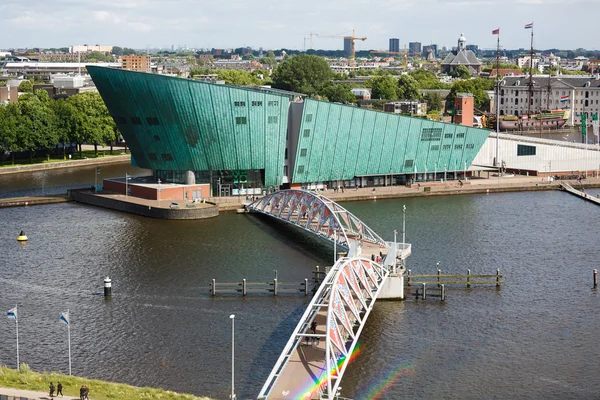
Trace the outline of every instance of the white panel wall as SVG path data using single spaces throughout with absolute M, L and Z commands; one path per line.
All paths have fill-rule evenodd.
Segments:
M 481 166 L 492 167 L 496 153 L 496 148 L 498 144 L 499 160 L 505 161 L 507 169 L 517 169 L 533 171 L 537 171 L 543 174 L 548 173 L 560 173 L 584 171 L 592 172 L 600 170 L 600 150 L 598 146 L 541 139 L 505 134 L 500 134 L 500 141 L 497 141 L 495 132 L 491 132 L 489 137 L 472 163 L 473 166 Z M 536 156 L 517 156 L 517 148 L 518 144 L 536 147 Z

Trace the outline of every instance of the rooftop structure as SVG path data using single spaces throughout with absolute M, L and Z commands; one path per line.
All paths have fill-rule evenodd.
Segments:
M 461 65 L 465 66 L 468 69 L 472 76 L 476 76 L 481 72 L 482 64 L 471 50 L 467 50 L 466 45 L 466 39 L 462 33 L 458 40 L 458 45 L 456 50 L 448 54 L 441 64 L 441 73 L 450 73 L 455 71 Z

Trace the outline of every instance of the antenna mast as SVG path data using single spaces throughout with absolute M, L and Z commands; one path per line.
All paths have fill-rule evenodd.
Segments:
M 533 29 L 533 23 L 531 23 L 531 39 L 530 60 L 530 67 L 529 74 L 530 72 L 529 81 L 529 89 L 528 110 L 528 118 L 531 118 L 531 105 L 533 97 L 533 82 L 532 78 L 533 72 L 533 58 L 534 54 L 533 43 L 533 38 L 534 34 Z

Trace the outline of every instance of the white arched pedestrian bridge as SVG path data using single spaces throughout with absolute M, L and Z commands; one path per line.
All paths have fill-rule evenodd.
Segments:
M 297 226 L 348 250 L 348 257 L 341 257 L 330 269 L 300 320 L 258 396 L 259 399 L 296 399 L 307 400 L 336 398 L 342 377 L 352 357 L 362 330 L 378 296 L 390 290 L 390 279 L 398 279 L 401 285 L 403 272 L 396 267 L 411 254 L 411 244 L 386 242 L 358 218 L 333 201 L 319 194 L 302 190 L 283 190 L 263 197 L 247 206 L 248 211 L 262 213 Z M 379 263 L 372 261 L 370 254 L 384 253 L 384 259 Z M 311 325 L 316 321 L 316 331 L 312 332 Z

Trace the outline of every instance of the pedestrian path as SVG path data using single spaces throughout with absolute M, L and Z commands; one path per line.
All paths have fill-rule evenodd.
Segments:
M 78 396 L 76 397 L 67 395 L 63 397 L 61 396 L 55 397 L 57 396 L 51 397 L 49 396 L 48 392 L 39 392 L 24 390 L 9 388 L 0 388 L 0 400 L 48 400 L 52 399 L 79 400 Z

